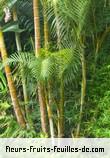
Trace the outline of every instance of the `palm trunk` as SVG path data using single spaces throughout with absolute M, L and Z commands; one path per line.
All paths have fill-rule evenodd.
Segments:
M 50 130 L 50 134 L 51 138 L 54 138 L 55 136 L 54 128 L 53 115 L 51 107 L 52 104 L 51 99 L 51 86 L 50 82 L 46 83 L 48 84 L 48 92 L 45 91 L 45 96 L 47 93 L 48 97 L 46 95 L 46 102 L 48 117 Z M 44 42 L 45 50 L 49 51 L 48 50 L 49 46 L 49 35 L 48 32 L 49 34 L 48 29 L 48 23 L 47 18 L 45 13 L 46 7 L 46 0 L 43 0 L 43 9 L 44 23 Z
M 60 103 L 60 104 L 58 108 L 57 107 L 58 119 L 58 137 L 60 138 L 64 137 L 64 86 L 62 78 L 61 80 L 60 93 L 60 98 L 61 96 Z
M 26 81 L 23 76 L 25 75 L 23 73 L 22 76 L 22 81 L 23 89 L 24 101 L 26 105 L 28 102 L 28 96 L 27 92 Z M 18 52 L 21 52 L 22 50 L 21 42 L 20 38 L 20 34 L 16 32 L 15 33 L 16 44 Z M 15 21 L 19 20 L 18 19 L 16 11 L 16 8 L 14 8 L 13 11 L 13 20 Z
M 51 138 L 54 138 L 55 136 L 54 127 L 53 120 L 53 116 L 52 111 L 50 105 L 51 104 L 47 104 L 47 109 L 49 121 L 50 133 Z
M 28 99 L 27 88 L 26 83 L 26 79 L 25 79 L 23 71 L 21 73 L 22 80 L 23 94 L 24 98 L 25 108 L 26 117 L 29 121 L 28 112 L 28 107 L 27 109 Z M 20 34 L 16 32 L 15 33 L 15 37 L 17 50 L 19 52 L 23 51 L 22 50 L 21 42 L 20 38 Z M 17 12 L 16 13 L 16 8 L 13 8 L 13 19 L 14 21 L 18 21 Z
M 16 45 L 18 53 L 19 52 L 23 51 L 22 50 L 21 42 L 20 38 L 20 34 L 17 32 L 15 32 Z M 15 22 L 18 21 L 17 12 L 16 13 L 16 8 L 14 6 L 13 11 L 13 19 Z
M 5 72 L 8 83 L 8 85 L 12 101 L 12 102 L 16 116 L 18 122 L 21 127 L 25 128 L 26 126 L 25 120 L 21 110 L 20 107 L 19 102 L 17 96 L 16 89 L 12 78 L 11 71 L 11 70 L 8 64 L 6 64 L 5 67 Z M 8 57 L 7 58 L 7 53 L 6 49 L 3 35 L 1 26 L 0 28 L 0 49 L 3 62 L 4 63 L 5 63 Z
M 38 57 L 40 52 L 41 45 L 40 44 L 40 24 L 39 11 L 39 0 L 33 0 L 33 5 L 34 19 L 34 23 L 35 37 L 35 53 L 36 57 Z
M 44 24 L 44 41 L 45 49 L 48 50 L 49 44 L 49 38 L 48 25 L 47 17 L 45 13 L 46 7 L 46 2 L 47 1 L 43 0 L 43 10 Z
M 81 102 L 80 109 L 79 120 L 76 131 L 76 136 L 75 136 L 77 139 L 80 135 L 80 129 L 82 117 L 83 111 L 83 107 L 85 102 L 86 88 L 86 68 L 85 57 L 83 53 L 82 55 L 82 81 L 81 94 Z
M 39 0 L 33 0 L 33 7 L 34 17 L 34 21 L 35 37 L 35 53 L 36 57 L 38 57 L 40 53 L 40 47 L 41 49 L 40 42 L 40 27 L 39 12 Z M 47 133 L 47 126 L 46 111 L 46 105 L 44 92 L 43 85 L 40 83 L 38 83 L 38 93 L 40 108 L 41 117 L 41 121 L 42 131 L 45 133 Z
M 53 114 L 51 106 L 52 106 L 52 102 L 51 91 L 51 85 L 49 81 L 48 84 L 48 99 L 46 99 L 47 101 L 47 109 L 49 121 L 50 131 L 51 138 L 54 138 L 55 136 L 54 125 L 53 118 Z
M 42 131 L 47 134 L 48 129 L 47 128 L 47 119 L 46 106 L 45 96 L 44 89 L 43 85 L 39 82 L 38 85 L 38 94 L 40 107 L 41 119 L 41 123 Z

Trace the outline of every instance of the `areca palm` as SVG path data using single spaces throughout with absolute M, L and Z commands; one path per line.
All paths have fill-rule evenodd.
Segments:
M 68 40 L 70 44 L 69 45 L 73 44 L 75 48 L 78 48 L 80 54 L 83 54 L 81 55 L 82 67 L 82 80 L 81 97 L 81 102 L 79 118 L 79 122 L 77 126 L 76 133 L 76 137 L 78 137 L 80 129 L 80 125 L 82 114 L 82 106 L 83 108 L 86 92 L 86 68 L 84 52 L 84 46 L 85 40 L 84 42 L 85 35 L 84 33 L 86 29 L 85 30 L 85 26 L 87 26 L 88 14 L 88 12 L 90 8 L 91 1 L 85 0 L 68 1 L 69 0 L 62 1 L 58 0 L 60 1 L 54 1 L 54 10 L 57 15 L 55 16 L 59 17 L 59 21 L 56 21 L 56 27 L 58 23 L 59 25 L 58 29 L 59 28 L 64 28 L 59 30 L 61 31 L 64 36 L 62 41 L 66 42 L 63 40 L 66 39 L 67 41 L 65 44 L 68 45 L 68 44 Z M 49 11 L 51 12 L 47 11 L 47 16 L 48 14 L 49 18 L 52 16 L 53 16 L 52 10 Z M 72 25 L 72 30 L 71 28 Z M 61 35 L 60 33 L 59 35 Z M 61 37 L 62 39 L 62 36 Z
M 47 89 L 48 89 L 46 92 L 46 87 L 44 87 L 45 95 L 46 104 L 48 116 L 50 131 L 50 135 L 52 138 L 55 137 L 54 123 L 53 120 L 53 114 L 51 106 L 52 105 L 51 92 L 51 84 L 50 82 L 52 81 L 47 81 Z M 43 0 L 42 4 L 43 10 L 44 27 L 44 47 L 46 52 L 48 53 L 49 49 L 49 27 L 47 18 L 45 10 L 47 9 L 47 5 L 46 0 Z
M 25 122 L 24 117 L 21 111 L 18 99 L 17 100 L 16 88 L 15 88 L 11 73 L 11 71 L 9 65 L 6 65 L 5 67 L 5 71 L 8 83 L 9 91 L 10 89 L 10 94 L 12 99 L 12 103 L 14 107 L 14 109 L 18 122 L 22 127 L 26 127 L 26 126 Z M 5 63 L 8 57 L 7 58 L 7 53 L 6 48 L 4 42 L 5 44 L 4 40 L 2 30 L 0 30 L 0 49 L 3 62 L 4 63 Z
M 64 94 L 64 89 L 63 89 L 68 83 L 72 83 L 74 81 L 75 77 L 75 75 L 78 71 L 78 65 L 80 65 L 80 61 L 78 55 L 78 50 L 65 49 L 55 53 L 48 52 L 47 54 L 47 51 L 43 50 L 42 55 L 40 56 L 36 59 L 30 54 L 22 54 L 24 53 L 17 54 L 13 54 L 9 60 L 11 62 L 20 63 L 21 66 L 22 64 L 22 70 L 23 66 L 28 73 L 29 69 L 32 75 L 38 82 L 42 82 L 44 86 L 45 84 L 45 88 L 44 90 L 48 88 L 48 93 L 44 93 L 46 94 L 45 96 L 47 107 L 49 119 L 50 123 L 50 129 L 52 138 L 54 136 L 53 131 L 51 119 L 54 121 L 53 116 L 51 112 L 53 104 L 57 105 L 53 108 L 57 108 L 58 112 L 58 132 L 59 132 L 58 136 L 61 137 L 64 135 L 64 129 L 63 131 L 64 125 L 63 127 L 64 119 L 63 121 L 64 115 L 63 111 L 59 111 L 62 110 L 63 110 L 64 102 L 64 97 L 63 92 Z M 54 96 L 53 95 L 53 85 L 56 85 L 56 82 L 59 86 L 60 84 L 60 92 L 58 87 L 56 90 L 60 95 L 60 101 L 58 98 L 56 103 L 55 99 L 56 100 Z M 52 102 L 48 101 L 48 100 L 51 94 L 51 98 Z M 50 83 L 50 88 L 48 87 L 48 83 Z M 25 74 L 27 74 L 26 71 Z M 54 81 L 53 79 L 54 77 Z M 50 115 L 51 113 L 51 117 Z
M 40 42 L 41 44 L 40 39 L 40 27 L 39 12 L 39 0 L 33 0 L 33 6 L 34 20 L 34 24 L 35 40 L 35 55 L 37 58 L 40 54 L 40 50 L 41 46 Z M 44 133 L 47 133 L 46 113 L 46 105 L 45 98 L 44 89 L 42 83 L 39 82 L 38 85 L 38 94 L 40 107 L 41 117 L 41 121 L 42 129 Z
M 85 36 L 83 34 L 85 28 L 83 27 L 86 25 L 86 21 L 88 13 L 88 11 L 90 7 L 90 1 L 87 1 L 79 0 L 72 3 L 74 4 L 70 6 L 70 5 L 66 0 L 66 3 L 70 10 L 68 12 L 68 19 L 69 17 L 72 23 L 73 23 L 74 29 L 73 31 L 75 36 L 76 36 L 75 43 L 76 47 L 78 46 L 80 48 L 80 52 L 82 55 L 81 54 L 82 70 L 82 77 L 81 94 L 80 110 L 79 117 L 79 123 L 77 124 L 76 135 L 74 136 L 79 137 L 80 132 L 80 128 L 82 116 L 84 103 L 85 103 L 86 87 L 86 69 L 85 56 L 84 49 L 83 49 L 85 41 L 84 40 Z M 66 9 L 66 5 L 63 9 Z M 77 44 L 78 43 L 80 44 Z
M 52 78 L 52 76 L 56 77 L 57 75 L 57 80 L 60 79 L 60 97 L 59 105 L 57 105 L 58 115 L 58 127 L 59 137 L 61 137 L 64 135 L 63 126 L 62 127 L 64 120 L 63 122 L 64 115 L 62 109 L 63 111 L 64 105 L 64 87 L 65 83 L 67 83 L 73 81 L 74 77 L 74 72 L 77 72 L 77 65 L 79 62 L 79 58 L 81 58 L 82 62 L 83 78 L 82 82 L 84 86 L 82 86 L 83 88 L 82 92 L 81 111 L 82 109 L 82 104 L 84 104 L 85 88 L 85 71 L 84 56 L 79 54 L 83 54 L 84 49 L 83 48 L 84 45 L 81 39 L 84 26 L 86 19 L 87 12 L 89 7 L 89 2 L 80 0 L 80 1 L 73 2 L 71 7 L 68 1 L 61 2 L 63 1 L 57 1 L 60 3 L 55 3 L 54 7 L 53 12 L 50 16 L 54 14 L 57 19 L 53 24 L 53 25 L 58 26 L 57 29 L 61 28 L 59 29 L 61 30 L 57 30 L 57 37 L 64 40 L 60 40 L 59 44 L 63 43 L 64 48 L 69 48 L 66 50 L 62 50 L 56 53 L 45 53 L 44 57 L 42 58 L 41 48 L 40 41 L 40 36 L 39 15 L 39 8 L 38 4 L 39 4 L 37 0 L 35 0 L 34 2 L 33 0 L 34 13 L 35 35 L 35 42 L 37 61 L 34 58 L 34 66 L 31 67 L 32 71 L 33 74 L 38 81 L 40 83 L 42 79 L 45 80 Z M 46 131 L 46 118 L 45 109 L 46 105 L 45 100 L 44 89 L 41 85 L 37 87 L 40 88 L 38 93 L 40 94 L 39 98 L 39 101 L 41 105 L 41 116 L 42 128 L 45 133 Z M 67 24 L 71 24 L 73 26 L 72 31 L 70 28 Z M 49 15 L 49 13 L 46 14 Z M 70 8 L 69 10 L 67 9 Z M 66 38 L 66 43 L 65 41 Z
M 71 27 L 72 25 L 73 27 L 73 29 L 70 27 L 69 32 L 71 35 L 72 39 L 74 39 L 74 45 L 81 48 L 80 51 L 82 55 L 81 57 L 82 65 L 82 80 L 81 97 L 81 101 L 79 121 L 76 132 L 76 137 L 78 137 L 80 132 L 80 127 L 82 115 L 82 108 L 85 102 L 86 88 L 86 71 L 85 52 L 85 44 L 87 41 L 89 36 L 89 38 L 92 42 L 93 40 L 93 50 L 90 51 L 95 52 L 95 65 L 94 63 L 95 68 L 94 69 L 96 68 L 96 64 L 97 58 L 103 43 L 108 34 L 109 30 L 109 24 L 107 19 L 105 18 L 109 17 L 107 15 L 108 9 L 109 11 L 108 1 L 102 1 L 104 0 L 99 1 L 93 0 L 95 1 L 78 0 L 74 1 L 74 0 L 70 2 L 71 1 L 64 0 L 66 1 L 61 1 L 62 7 L 60 11 L 61 11 L 61 15 L 63 13 L 66 22 L 65 26 L 69 23 Z M 103 13 L 103 17 L 102 15 Z
M 24 117 L 21 110 L 17 96 L 16 90 L 13 80 L 11 73 L 11 70 L 8 64 L 6 65 L 5 66 L 5 71 L 8 83 L 8 86 L 9 88 L 12 101 L 12 102 L 14 109 L 17 119 L 18 122 L 20 126 L 24 128 L 25 126 L 26 128 L 26 125 Z M 7 51 L 6 48 L 3 34 L 1 24 L 0 26 L 0 50 L 3 62 L 4 63 L 5 63 L 8 57 Z M 1 7 L 2 5 L 2 9 L 4 4 L 4 8 L 6 5 L 6 1 L 1 1 L 0 6 Z M 3 8 L 2 10 L 1 8 L 1 12 L 3 12 Z
M 82 108 L 82 104 L 84 104 L 84 101 L 86 82 L 85 78 L 86 79 L 85 75 L 86 75 L 84 59 L 83 49 L 83 45 L 82 40 L 81 41 L 84 26 L 86 22 L 86 17 L 88 12 L 90 1 L 86 1 L 80 0 L 81 1 L 71 2 L 71 3 L 68 1 L 52 1 L 53 10 L 52 7 L 49 11 L 47 8 L 47 14 L 49 18 L 50 19 L 54 14 L 55 20 L 53 20 L 53 24 L 52 25 L 56 26 L 57 41 L 58 45 L 59 46 L 63 43 L 64 46 L 66 44 L 67 49 L 68 47 L 70 48 L 73 44 L 75 48 L 79 50 L 80 53 L 78 54 L 82 54 L 81 60 L 82 62 L 82 82 L 81 105 L 81 110 Z M 63 135 L 62 134 L 62 132 L 60 132 L 60 128 L 59 124 L 63 124 L 63 121 L 60 122 L 61 119 L 63 115 L 61 111 L 62 111 L 63 108 L 62 105 L 64 106 L 64 105 L 63 101 L 59 102 L 62 103 L 61 108 L 58 108 L 58 112 L 59 118 L 58 126 L 59 136 Z M 73 27 L 73 29 L 71 31 L 67 24 L 71 24 Z M 61 44 L 61 39 L 66 40 L 65 44 L 64 44 L 63 41 Z M 61 93 L 61 98 L 64 98 L 63 97 L 63 91 Z M 74 43 L 72 43 L 72 40 L 74 40 Z M 62 87 L 61 89 L 63 90 L 63 86 L 60 87 Z M 80 116 L 81 114 L 83 112 L 80 112 Z M 46 60 L 45 62 L 42 62 L 45 64 Z M 62 126 L 61 129 L 62 131 Z M 68 9 L 69 7 L 69 11 Z M 63 33 L 63 37 L 62 35 Z M 83 56 L 83 60 L 82 58 Z M 63 85 L 62 83 L 61 85 Z M 60 99 L 62 100 L 64 99 Z M 79 133 L 78 131 L 77 133 Z

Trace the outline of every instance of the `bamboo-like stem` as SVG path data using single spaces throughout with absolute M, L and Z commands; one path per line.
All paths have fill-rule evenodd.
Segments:
M 38 94 L 40 107 L 41 119 L 41 121 L 42 131 L 47 134 L 48 133 L 47 124 L 47 119 L 46 106 L 45 96 L 43 84 L 39 82 L 38 85 Z
M 7 52 L 5 44 L 4 37 L 2 32 L 2 28 L 0 26 L 0 50 L 2 58 L 4 64 L 6 64 L 6 65 L 5 66 L 5 72 L 7 80 L 10 93 L 12 101 L 13 106 L 16 116 L 18 122 L 21 127 L 25 128 L 26 126 L 25 118 L 24 117 L 21 110 L 17 96 L 16 90 L 13 80 L 11 72 L 11 70 L 8 64 L 7 65 L 6 63 L 7 57 L 8 59 Z
M 39 10 L 39 0 L 33 0 L 33 7 L 34 19 L 34 23 L 35 39 L 35 54 L 37 58 L 40 54 L 40 47 L 41 49 L 40 40 L 40 25 Z M 44 89 L 42 83 L 39 82 L 38 85 L 38 95 L 40 107 L 41 118 L 41 122 L 42 130 L 44 133 L 47 133 L 48 129 L 47 131 L 47 125 L 46 110 L 46 105 L 45 98 Z
M 26 84 L 26 80 L 25 80 L 23 72 L 22 73 L 22 83 L 23 87 L 24 101 L 26 105 L 28 102 L 28 97 Z M 22 50 L 21 42 L 20 38 L 20 34 L 16 32 L 15 33 L 16 45 L 18 53 L 19 52 L 23 51 Z M 19 20 L 18 19 L 16 11 L 16 8 L 14 8 L 13 11 L 13 20 L 15 21 Z
M 54 138 L 55 136 L 54 126 L 53 117 L 53 113 L 51 108 L 52 104 L 51 91 L 51 85 L 49 81 L 48 85 L 48 89 L 49 93 L 48 91 L 49 99 L 49 104 L 47 105 L 49 105 L 47 109 L 49 110 L 49 114 L 48 112 L 49 118 L 50 127 L 51 137 Z
M 20 80 L 22 80 L 23 94 L 24 98 L 25 108 L 26 117 L 28 120 L 29 122 L 29 120 L 28 111 L 29 113 L 27 105 L 29 101 L 27 91 L 26 80 L 24 76 L 24 72 L 22 71 L 21 70 L 21 75 L 22 79 Z M 15 37 L 16 43 L 17 51 L 20 52 L 22 51 L 22 47 L 20 37 L 20 33 L 16 32 L 15 33 Z M 18 21 L 18 18 L 15 6 L 13 9 L 13 19 L 14 21 Z M 22 68 L 22 65 L 21 66 Z
M 51 99 L 51 85 L 49 81 L 48 80 L 47 85 L 48 92 L 45 91 L 46 101 L 47 110 L 49 123 L 50 130 L 50 134 L 51 138 L 54 138 L 55 136 L 54 128 L 53 115 L 51 107 L 52 104 Z M 43 9 L 44 23 L 44 42 L 45 50 L 47 50 L 48 52 L 49 46 L 49 34 L 48 27 L 48 23 L 45 11 L 46 11 L 46 0 L 43 0 Z
M 33 0 L 33 6 L 34 20 L 34 25 L 35 39 L 35 53 L 36 57 L 38 57 L 40 53 L 40 47 L 41 49 L 40 40 L 40 24 L 39 11 L 39 0 Z
M 64 88 L 63 79 L 61 79 L 60 93 L 60 99 L 61 97 L 60 102 L 60 104 L 57 109 L 58 117 L 58 137 L 60 138 L 64 137 Z
M 47 109 L 49 121 L 50 133 L 51 138 L 54 138 L 55 136 L 54 130 L 53 117 L 51 116 L 53 116 L 51 108 L 49 104 L 47 102 Z
M 46 96 L 47 113 L 48 112 L 49 126 L 50 127 L 50 136 L 51 136 L 51 138 L 54 138 L 55 137 L 55 131 L 54 131 L 53 113 L 52 113 L 51 105 L 52 105 L 52 99 L 51 99 L 51 87 L 50 87 L 50 83 L 48 83 L 48 92 L 46 92 L 46 90 L 45 90 L 45 96 Z M 48 94 L 46 95 L 46 94 Z M 47 95 L 49 95 L 47 96 Z
M 48 24 L 46 13 L 45 14 L 46 8 L 46 0 L 43 0 L 43 10 L 44 24 L 44 45 L 46 50 L 48 50 L 49 46 L 49 37 Z
M 85 102 L 86 88 L 86 65 L 84 53 L 83 52 L 81 60 L 82 64 L 82 80 L 81 93 L 81 103 L 80 107 L 79 120 L 76 131 L 76 133 L 75 137 L 78 138 L 80 135 L 80 129 L 82 117 L 83 111 L 83 107 Z

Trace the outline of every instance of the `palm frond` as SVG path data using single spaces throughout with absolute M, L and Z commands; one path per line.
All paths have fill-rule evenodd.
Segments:
M 46 54 L 47 55 L 41 55 L 40 57 L 36 58 L 33 56 L 27 53 L 28 54 L 22 53 L 16 53 L 11 56 L 9 60 L 9 62 L 11 62 L 18 63 L 19 67 L 19 73 L 24 69 L 23 71 L 27 73 L 23 73 L 29 75 L 29 70 L 32 75 L 37 81 L 42 80 L 48 80 L 54 76 L 57 80 L 61 78 L 62 76 L 64 77 L 66 76 L 66 72 L 69 72 L 69 68 L 71 68 L 71 72 L 70 74 L 71 76 L 78 71 L 78 68 L 80 64 L 80 54 L 79 50 L 63 49 L 58 52 L 50 53 L 47 54 L 47 51 Z

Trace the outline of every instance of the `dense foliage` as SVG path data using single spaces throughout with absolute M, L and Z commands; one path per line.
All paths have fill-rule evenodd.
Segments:
M 0 137 L 71 137 L 110 137 L 110 129 L 109 125 L 110 119 L 109 114 L 110 110 L 109 106 L 110 102 L 110 0 L 40 0 L 0 0 Z

